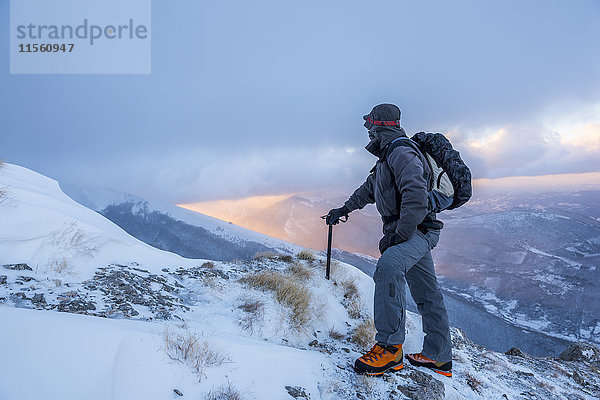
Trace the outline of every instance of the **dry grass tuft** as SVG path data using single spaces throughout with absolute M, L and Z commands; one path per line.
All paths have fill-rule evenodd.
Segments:
M 222 285 L 220 281 L 214 276 L 210 275 L 202 275 L 201 279 L 200 279 L 203 285 L 208 288 L 215 291 L 219 291 L 222 289 Z
M 50 233 L 51 241 L 51 245 L 57 248 L 57 254 L 49 260 L 48 270 L 61 274 L 74 274 L 75 270 L 71 263 L 75 257 L 92 257 L 98 250 L 96 237 L 88 235 L 84 230 L 79 227 L 78 222 L 75 220 L 61 229 L 56 230 Z
M 343 294 L 344 298 L 349 299 L 360 298 L 358 287 L 356 286 L 356 282 L 354 278 L 344 280 L 339 283 L 339 284 L 343 289 Z
M 335 340 L 341 340 L 346 336 L 340 332 L 334 329 L 336 328 L 332 327 L 331 327 L 328 333 L 329 337 L 330 337 Z
M 290 255 L 279 255 L 278 259 L 281 261 L 289 263 L 293 262 L 293 257 Z
M 466 371 L 465 375 L 467 379 L 466 380 L 467 385 L 474 391 L 479 394 L 481 394 L 480 390 L 482 386 L 482 382 L 478 379 Z
M 296 256 L 298 259 L 303 260 L 310 262 L 312 262 L 316 260 L 316 258 L 312 251 L 308 250 L 301 250 Z
M 254 260 L 259 261 L 267 259 L 268 260 L 276 261 L 291 262 L 293 261 L 293 257 L 289 255 L 285 255 L 276 253 L 272 251 L 263 251 L 255 254 L 254 259 Z
M 485 352 L 480 355 L 480 359 L 485 361 L 484 365 L 483 363 L 483 368 L 490 371 L 495 372 L 500 372 L 505 369 L 505 367 L 500 365 L 499 366 L 498 360 L 493 352 L 489 351 Z
M 354 319 L 360 319 L 362 315 L 363 306 L 361 300 L 360 293 L 357 286 L 354 278 L 347 278 L 349 279 L 344 279 L 339 282 L 338 285 L 342 290 L 343 296 L 342 304 L 343 304 L 347 311 L 349 316 Z
M 361 392 L 365 394 L 370 398 L 373 393 L 375 389 L 376 381 L 376 377 L 369 376 L 367 375 L 359 374 L 357 378 L 357 386 L 358 386 L 362 389 Z
M 48 267 L 49 270 L 57 274 L 64 275 L 75 275 L 75 270 L 74 268 L 65 257 L 57 256 L 50 260 Z
M 248 275 L 241 278 L 240 281 L 256 289 L 276 291 L 286 281 L 287 277 L 280 273 L 276 271 L 263 271 L 252 275 Z
M 4 203 L 4 202 L 7 198 L 7 189 L 4 187 L 0 187 L 0 204 Z M 2 170 L 5 165 L 4 161 L 2 160 L 0 160 L 0 170 Z
M 182 332 L 175 332 L 167 327 L 163 333 L 163 339 L 165 351 L 170 358 L 181 362 L 187 364 L 199 373 L 201 377 L 205 368 L 222 365 L 227 360 L 227 356 L 224 354 L 207 339 L 199 337 L 194 333 L 188 330 Z
M 183 321 L 177 326 L 181 329 L 188 329 L 189 327 L 187 321 Z
M 214 391 L 212 390 L 206 395 L 205 400 L 242 400 L 243 398 L 242 394 L 235 388 L 229 382 L 227 385 L 223 385 L 218 388 Z
M 366 348 L 370 347 L 373 344 L 375 335 L 375 328 L 373 318 L 363 320 L 356 328 L 352 336 L 351 337 L 351 341 L 361 347 Z
M 341 271 L 342 271 L 340 263 L 336 260 L 331 260 L 330 269 L 330 273 L 331 277 L 335 277 L 339 276 L 340 272 Z M 326 267 L 326 264 L 324 264 L 324 267 Z
M 278 255 L 274 252 L 270 251 L 263 251 L 255 254 L 254 259 L 255 260 L 259 261 L 265 259 L 273 260 L 277 259 Z
M 290 265 L 289 265 L 287 269 L 288 272 L 300 280 L 307 280 L 311 278 L 313 273 L 313 271 L 308 268 L 300 263 L 294 263 Z
M 538 378 L 537 383 L 538 387 L 544 389 L 550 393 L 556 393 L 557 391 L 557 386 L 548 381 L 544 380 L 539 380 Z
M 248 313 L 256 313 L 260 310 L 264 308 L 264 304 L 262 301 L 258 300 L 253 300 L 247 299 L 241 305 L 237 307 Z
M 344 302 L 344 306 L 345 306 L 347 311 L 350 318 L 355 319 L 359 319 L 362 317 L 363 313 L 362 314 L 363 308 L 362 303 L 359 301 L 347 301 L 349 302 Z
M 308 288 L 296 278 L 288 276 L 276 271 L 265 271 L 250 275 L 241 279 L 242 282 L 256 289 L 273 291 L 278 302 L 286 307 L 290 310 L 290 325 L 297 329 L 301 328 L 313 320 L 314 314 L 311 308 L 311 296 Z
M 264 303 L 259 300 L 246 299 L 242 304 L 237 307 L 247 313 L 238 321 L 242 328 L 249 331 L 253 333 L 257 322 L 261 321 L 264 317 Z

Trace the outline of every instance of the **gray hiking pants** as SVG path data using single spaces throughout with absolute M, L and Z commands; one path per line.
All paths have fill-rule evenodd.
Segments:
M 389 345 L 403 344 L 405 340 L 405 282 L 407 282 L 412 296 L 422 317 L 423 330 L 425 334 L 422 353 L 425 356 L 436 361 L 444 362 L 451 361 L 452 355 L 448 318 L 442 295 L 440 291 L 435 273 L 431 251 L 437 244 L 440 231 L 431 231 L 425 234 L 417 230 L 407 241 L 393 246 L 386 250 L 379 260 L 373 277 L 375 282 L 374 309 L 374 321 L 377 332 L 376 339 L 378 343 Z

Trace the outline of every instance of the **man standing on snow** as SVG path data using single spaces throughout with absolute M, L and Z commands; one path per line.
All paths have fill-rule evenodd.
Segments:
M 378 261 L 375 273 L 374 320 L 376 331 L 376 344 L 355 362 L 354 368 L 358 372 L 370 375 L 379 375 L 388 370 L 399 370 L 403 368 L 403 353 L 402 346 L 405 340 L 405 282 L 407 282 L 422 319 L 425 336 L 421 352 L 405 356 L 411 364 L 429 368 L 445 376 L 451 376 L 452 360 L 451 341 L 447 314 L 435 273 L 431 250 L 436 246 L 443 223 L 436 219 L 436 213 L 428 211 L 428 191 L 431 187 L 430 180 L 431 170 L 423 155 L 412 146 L 395 146 L 388 152 L 390 144 L 398 140 L 409 140 L 400 124 L 401 111 L 396 105 L 382 104 L 374 107 L 371 112 L 363 117 L 371 140 L 365 148 L 379 159 L 366 180 L 350 197 L 341 208 L 329 210 L 325 223 L 336 225 L 343 216 L 374 202 L 383 220 L 383 237 L 378 245 L 382 255 Z

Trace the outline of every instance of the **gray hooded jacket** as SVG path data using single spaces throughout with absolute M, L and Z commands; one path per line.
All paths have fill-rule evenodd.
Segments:
M 350 197 L 343 205 L 350 211 L 361 209 L 368 204 L 375 204 L 384 221 L 383 230 L 384 235 L 394 232 L 404 241 L 409 239 L 419 225 L 440 230 L 443 224 L 435 219 L 435 213 L 428 211 L 428 178 L 431 172 L 427 163 L 419 152 L 411 147 L 403 146 L 397 146 L 384 158 L 386 147 L 395 139 L 406 135 L 404 129 L 398 126 L 377 127 L 376 136 L 365 148 L 380 159 L 366 180 Z

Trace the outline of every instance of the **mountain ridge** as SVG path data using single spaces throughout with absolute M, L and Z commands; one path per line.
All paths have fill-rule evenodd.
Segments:
M 200 399 L 220 390 L 243 394 L 243 398 L 279 399 L 304 393 L 305 398 L 329 400 L 364 398 L 416 398 L 425 391 L 430 399 L 455 398 L 463 399 L 526 397 L 563 398 L 574 393 L 586 400 L 600 395 L 600 349 L 583 344 L 571 348 L 559 358 L 530 356 L 513 349 L 509 355 L 492 352 L 474 344 L 460 331 L 452 327 L 454 378 L 448 380 L 430 371 L 406 366 L 402 372 L 380 378 L 365 378 L 351 371 L 351 362 L 370 346 L 372 331 L 366 335 L 366 342 L 356 340 L 360 327 L 370 322 L 374 287 L 372 279 L 350 265 L 336 261 L 330 282 L 323 278 L 324 257 L 308 253 L 289 256 L 269 252 L 253 260 L 224 262 L 189 259 L 151 247 L 135 239 L 97 213 L 83 207 L 54 188 L 38 190 L 34 174 L 8 165 L 0 173 L 0 181 L 13 197 L 14 203 L 0 205 L 0 218 L 10 223 L 0 224 L 0 314 L 6 326 L 0 332 L 0 352 L 9 362 L 0 363 L 0 397 L 10 400 L 48 398 L 101 400 L 108 395 L 115 399 L 144 398 L 150 400 L 182 395 Z M 95 243 L 103 250 L 71 254 L 70 269 L 52 268 L 52 250 L 64 251 L 67 244 L 79 243 L 80 233 L 67 229 L 65 234 L 54 235 L 55 229 L 68 225 L 76 218 L 84 235 L 95 235 Z M 271 290 L 258 286 L 265 275 L 292 283 L 297 290 L 304 291 L 310 300 L 305 310 L 286 307 Z M 405 352 L 419 351 L 423 337 L 420 318 L 408 312 Z M 191 358 L 177 351 L 188 339 L 205 349 Z M 296 325 L 296 316 L 303 316 L 303 326 Z M 19 258 L 20 263 L 6 263 Z

